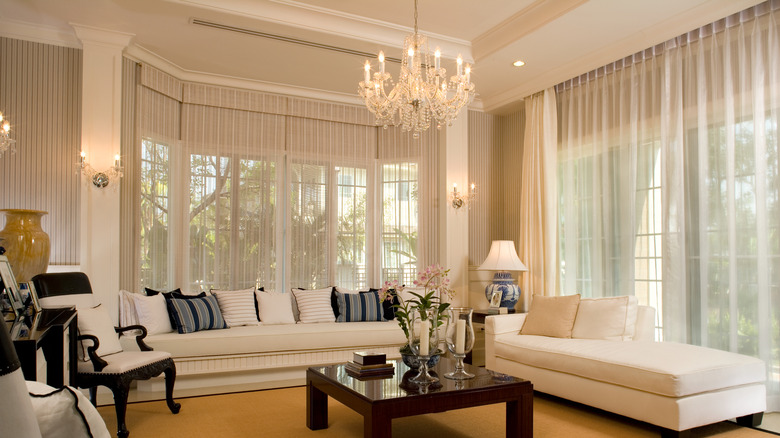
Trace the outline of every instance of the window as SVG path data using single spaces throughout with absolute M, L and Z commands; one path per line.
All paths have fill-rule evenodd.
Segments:
M 168 263 L 169 251 L 169 196 L 170 146 L 158 143 L 150 139 L 144 139 L 142 143 L 141 160 L 141 186 L 140 213 L 141 217 L 140 246 L 140 281 L 142 286 L 153 286 L 163 288 L 170 288 Z
M 365 289 L 369 286 L 367 280 L 366 264 L 367 248 L 367 169 L 350 167 L 337 167 L 336 172 L 338 180 L 338 214 L 336 284 L 355 289 Z
M 382 194 L 383 208 L 381 241 L 382 261 L 381 281 L 397 280 L 403 284 L 410 285 L 415 278 L 417 265 L 418 211 L 418 164 L 411 162 L 403 162 L 382 165 Z

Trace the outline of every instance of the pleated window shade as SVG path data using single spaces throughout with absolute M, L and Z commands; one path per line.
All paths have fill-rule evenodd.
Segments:
M 134 164 L 138 172 L 136 193 L 123 193 L 123 199 L 138 206 L 133 216 L 139 217 L 135 242 L 123 239 L 123 253 L 136 260 L 123 282 L 127 287 L 182 288 L 186 290 L 241 289 L 257 285 L 269 290 L 285 291 L 292 287 L 315 288 L 337 285 L 354 290 L 379 286 L 385 279 L 410 277 L 420 264 L 438 262 L 436 183 L 438 179 L 438 136 L 435 132 L 414 143 L 408 133 L 372 126 L 373 120 L 363 108 L 178 81 L 145 65 L 124 80 L 137 82 L 137 133 Z

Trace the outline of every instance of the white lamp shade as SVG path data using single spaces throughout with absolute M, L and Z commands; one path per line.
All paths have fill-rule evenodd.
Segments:
M 492 242 L 490 251 L 486 259 L 478 269 L 481 270 L 508 271 L 528 271 L 527 267 L 522 263 L 517 254 L 514 242 L 509 240 L 498 240 Z

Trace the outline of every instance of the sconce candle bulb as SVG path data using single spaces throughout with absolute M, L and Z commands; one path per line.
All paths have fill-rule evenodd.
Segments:
M 112 179 L 115 180 L 123 176 L 123 168 L 121 167 L 120 156 L 118 153 L 114 157 L 114 165 L 106 170 L 102 172 L 96 170 L 86 161 L 86 152 L 82 151 L 80 153 L 79 161 L 76 165 L 77 169 L 77 173 L 81 173 L 86 177 L 91 180 L 96 187 L 103 188 L 107 186 Z

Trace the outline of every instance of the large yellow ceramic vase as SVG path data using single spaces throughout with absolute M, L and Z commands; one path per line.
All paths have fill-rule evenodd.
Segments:
M 0 209 L 5 215 L 5 226 L 0 233 L 0 246 L 5 247 L 6 255 L 13 270 L 16 281 L 26 283 L 35 275 L 46 272 L 50 255 L 50 237 L 41 229 L 41 217 L 48 213 L 44 211 L 20 209 Z

